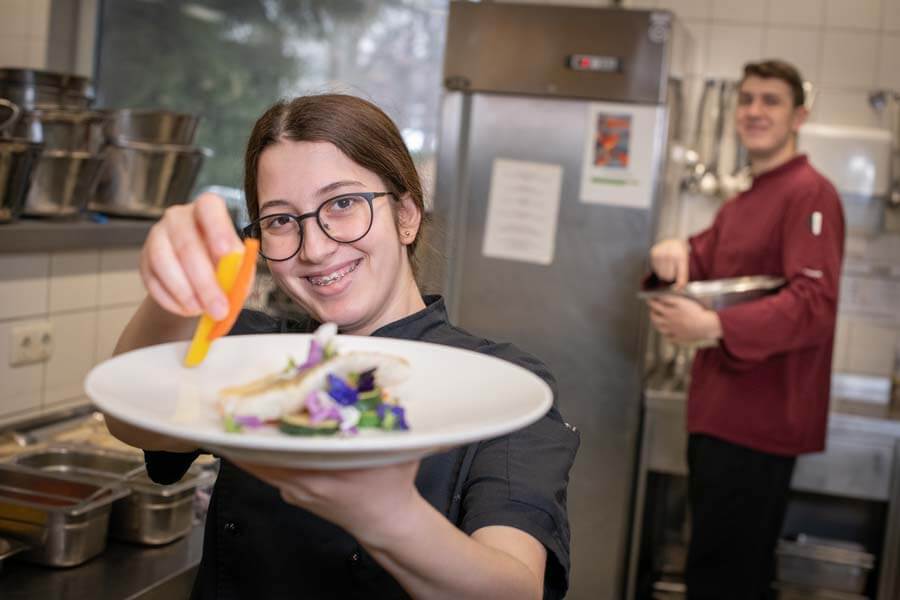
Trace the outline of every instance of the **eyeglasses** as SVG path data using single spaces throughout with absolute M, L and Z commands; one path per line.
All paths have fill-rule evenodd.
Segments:
M 340 243 L 350 243 L 360 240 L 368 234 L 373 222 L 373 212 L 372 203 L 374 199 L 383 196 L 393 196 L 392 192 L 355 192 L 337 196 L 326 200 L 314 211 L 298 215 L 287 213 L 281 213 L 266 215 L 255 220 L 242 230 L 243 237 L 252 237 L 260 240 L 260 254 L 269 261 L 284 261 L 294 257 L 301 249 L 303 241 L 303 233 L 302 220 L 314 218 L 320 229 L 328 238 Z

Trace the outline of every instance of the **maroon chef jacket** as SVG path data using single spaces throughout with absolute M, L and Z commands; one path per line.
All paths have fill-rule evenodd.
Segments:
M 827 425 L 833 343 L 844 240 L 844 218 L 839 198 L 833 186 L 800 155 L 775 169 L 756 176 L 751 188 L 724 204 L 710 228 L 690 238 L 690 280 L 704 280 L 753 275 L 783 276 L 788 283 L 779 293 L 760 299 L 719 310 L 723 336 L 719 346 L 699 351 L 693 363 L 688 405 L 688 432 L 706 434 L 765 452 L 789 456 L 823 450 Z

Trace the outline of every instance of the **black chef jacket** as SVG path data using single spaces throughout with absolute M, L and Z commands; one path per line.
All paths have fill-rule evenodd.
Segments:
M 223 458 L 207 516 L 203 556 L 191 598 L 221 600 L 247 598 L 255 600 L 289 598 L 307 599 L 354 598 L 389 599 L 410 597 L 400 586 L 346 531 L 302 509 L 283 502 L 276 489 L 249 475 Z M 579 443 L 579 434 L 563 421 L 555 405 L 547 415 L 531 426 L 505 436 L 465 446 L 422 459 L 415 484 L 423 497 L 468 535 L 487 525 L 508 525 L 530 534 L 547 548 L 544 598 L 564 598 L 568 585 L 570 534 L 566 507 L 568 475 Z M 449 323 L 443 300 L 438 296 L 425 297 L 426 309 L 378 329 L 371 335 L 424 341 L 473 350 L 502 358 L 532 371 L 555 388 L 554 377 L 540 361 L 509 344 L 494 343 L 465 332 Z M 145 457 L 150 477 L 158 483 L 171 483 L 180 479 L 199 453 L 146 452 Z M 258 312 L 244 310 L 231 334 L 309 331 L 316 323 L 278 320 Z

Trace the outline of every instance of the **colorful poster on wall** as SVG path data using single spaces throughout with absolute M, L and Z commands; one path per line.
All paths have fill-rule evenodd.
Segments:
M 661 151 L 658 133 L 664 125 L 663 111 L 659 107 L 612 103 L 591 103 L 588 107 L 580 195 L 581 202 L 588 203 L 625 206 L 644 209 L 651 205 L 655 189 L 657 156 Z

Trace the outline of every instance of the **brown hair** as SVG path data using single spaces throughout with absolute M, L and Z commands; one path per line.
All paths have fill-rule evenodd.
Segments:
M 805 92 L 803 86 L 803 80 L 798 70 L 791 64 L 784 61 L 776 60 L 768 60 L 756 63 L 747 63 L 744 67 L 743 76 L 741 83 L 749 77 L 754 76 L 766 79 L 771 78 L 779 79 L 788 84 L 791 90 L 795 107 L 803 106 L 805 102 Z
M 354 96 L 339 94 L 322 94 L 305 96 L 278 102 L 268 109 L 257 121 L 249 137 L 245 154 L 244 192 L 250 220 L 254 220 L 259 217 L 258 172 L 260 156 L 267 147 L 283 140 L 295 141 L 330 142 L 354 162 L 378 175 L 396 198 L 408 195 L 421 214 L 422 220 L 418 235 L 406 249 L 414 275 L 417 271 L 416 249 L 419 244 L 426 221 L 422 185 L 416 168 L 402 137 L 393 121 L 379 108 L 370 102 Z

